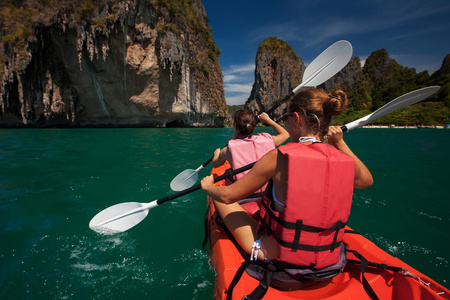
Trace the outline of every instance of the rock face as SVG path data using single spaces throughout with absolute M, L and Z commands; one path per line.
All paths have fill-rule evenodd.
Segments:
M 339 87 L 341 89 L 346 86 L 352 86 L 359 80 L 363 77 L 363 71 L 359 57 L 352 57 L 347 65 L 343 69 L 330 79 L 323 83 L 320 87 L 328 91 Z
M 441 77 L 442 76 L 449 75 L 450 73 L 450 54 L 447 54 L 443 61 L 443 62 L 439 71 Z
M 185 1 L 152 1 L 128 0 L 102 3 L 87 10 L 91 15 L 75 21 L 68 14 L 56 13 L 53 19 L 33 25 L 33 34 L 29 36 L 21 56 L 16 49 L 6 42 L 3 46 L 4 51 L 0 55 L 5 61 L 0 74 L 0 127 L 44 126 L 223 126 L 226 106 L 224 95 L 222 73 L 218 60 L 219 51 L 212 40 L 205 12 L 200 0 Z
M 319 87 L 326 91 L 330 91 L 338 89 L 343 90 L 347 93 L 349 99 L 349 103 L 356 109 L 364 109 L 370 103 L 371 99 L 367 91 L 372 89 L 371 84 L 368 80 L 365 80 L 365 78 L 359 57 L 352 57 L 347 65 L 339 72 L 321 85 Z
M 263 112 L 269 110 L 277 100 L 281 99 L 287 95 L 297 86 L 301 83 L 302 78 L 305 67 L 301 58 L 297 56 L 292 48 L 284 42 L 274 37 L 270 37 L 265 40 L 259 45 L 255 61 L 256 66 L 255 71 L 255 79 L 250 96 L 244 106 L 256 112 Z M 286 104 L 277 108 L 272 115 L 272 119 L 276 120 L 283 114 Z
M 349 113 L 365 110 L 373 111 L 379 108 L 392 99 L 422 87 L 433 85 L 438 85 L 442 86 L 441 92 L 428 100 L 444 102 L 448 106 L 450 99 L 448 92 L 450 84 L 448 74 L 450 74 L 450 55 L 446 56 L 440 69 L 431 76 L 426 72 L 417 73 L 415 69 L 402 66 L 389 56 L 388 52 L 384 49 L 380 49 L 373 52 L 366 60 L 363 67 L 359 57 L 352 57 L 348 64 L 339 72 L 318 87 L 328 92 L 338 89 L 343 90 L 347 94 L 349 101 Z M 244 106 L 258 113 L 269 110 L 277 100 L 281 99 L 291 91 L 302 81 L 302 77 L 305 67 L 302 61 L 286 43 L 276 38 L 271 37 L 265 40 L 260 44 L 256 57 L 255 81 L 249 98 Z M 281 105 L 271 116 L 276 120 L 283 114 L 286 105 Z

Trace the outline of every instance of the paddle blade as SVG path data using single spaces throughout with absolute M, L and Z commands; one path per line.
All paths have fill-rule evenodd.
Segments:
M 376 119 L 398 110 L 419 102 L 427 98 L 438 91 L 441 88 L 438 86 L 432 86 L 413 91 L 398 97 L 395 99 L 389 102 L 374 112 L 366 116 L 355 121 L 349 123 L 342 127 L 344 131 L 348 131 L 365 125 Z
M 304 73 L 302 84 L 295 88 L 292 93 L 296 94 L 303 86 L 317 86 L 328 80 L 346 66 L 350 60 L 353 52 L 352 45 L 348 41 L 342 40 L 332 45 L 325 50 L 309 64 Z
M 102 234 L 113 234 L 126 231 L 139 223 L 147 216 L 150 205 L 133 202 L 126 202 L 109 207 L 100 212 L 92 218 L 89 224 L 90 229 Z
M 408 106 L 419 102 L 427 98 L 438 91 L 441 88 L 438 86 L 432 86 L 413 91 L 403 95 L 393 100 L 386 104 L 382 107 L 377 110 L 370 116 L 366 122 L 366 124 L 378 118 Z
M 188 169 L 182 172 L 173 179 L 170 184 L 170 188 L 174 191 L 181 191 L 191 187 L 197 182 L 198 178 L 198 170 Z

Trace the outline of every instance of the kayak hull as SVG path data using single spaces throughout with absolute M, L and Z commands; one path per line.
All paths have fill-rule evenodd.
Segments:
M 416 278 L 397 272 L 370 267 L 365 271 L 365 276 L 372 288 L 380 299 L 450 299 L 450 291 L 433 280 L 397 258 L 392 256 L 361 235 L 353 233 L 344 233 L 344 241 L 351 250 L 355 250 L 369 261 L 405 269 L 418 278 L 429 284 L 429 286 L 420 282 Z M 208 208 L 207 213 L 207 225 L 210 248 L 210 260 L 214 276 L 214 299 L 226 299 L 227 290 L 237 271 L 244 260 L 220 222 L 211 200 L 208 196 L 207 201 Z M 331 279 L 301 290 L 293 291 L 281 291 L 270 287 L 263 299 L 275 299 L 279 300 L 290 299 L 370 299 L 361 282 L 361 268 L 359 264 L 348 263 L 343 272 Z M 245 295 L 249 295 L 260 283 L 245 272 L 233 290 L 233 299 L 241 299 Z M 243 205 L 250 212 L 257 209 L 257 205 L 251 203 Z M 213 169 L 212 174 L 221 175 L 227 167 Z M 348 253 L 348 259 L 358 260 L 352 253 Z M 221 181 L 218 185 L 224 185 Z

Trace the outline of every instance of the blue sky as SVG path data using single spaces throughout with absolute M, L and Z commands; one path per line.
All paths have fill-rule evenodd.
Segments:
M 225 96 L 229 105 L 242 104 L 248 99 L 254 79 L 255 58 L 258 45 L 267 37 L 274 36 L 288 43 L 302 59 L 306 66 L 327 47 L 339 40 L 347 40 L 353 45 L 353 56 L 358 56 L 363 62 L 373 51 L 384 48 L 389 52 L 390 56 L 403 66 L 415 68 L 419 72 L 428 70 L 430 74 L 439 69 L 446 55 L 450 53 L 450 0 L 362 0 L 358 1 L 314 0 L 305 1 L 301 0 L 201 0 L 205 8 L 212 31 L 214 41 L 221 50 L 220 63 L 224 77 Z

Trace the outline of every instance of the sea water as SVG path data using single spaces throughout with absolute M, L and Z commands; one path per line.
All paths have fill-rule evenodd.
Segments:
M 150 210 L 148 215 L 141 223 L 124 233 L 113 235 L 102 235 L 90 230 L 88 225 L 91 218 L 104 208 L 123 202 L 148 202 L 171 195 L 170 182 L 179 173 L 187 168 L 195 169 L 211 157 L 216 148 L 223 147 L 233 134 L 232 128 L 210 129 L 123 128 L 119 129 L 18 129 L 0 130 L 0 299 L 212 299 L 213 275 L 208 263 L 208 252 L 201 250 L 204 234 L 203 222 L 206 197 L 201 190 L 183 196 Z M 450 129 L 357 129 L 345 134 L 345 139 L 352 149 L 370 169 L 374 177 L 374 186 L 365 190 L 355 190 L 349 226 L 373 240 L 380 247 L 449 288 L 450 200 L 448 194 L 450 162 Z M 200 172 L 200 178 L 210 173 L 211 165 Z M 258 128 L 257 132 L 264 131 L 274 132 L 266 128 Z

